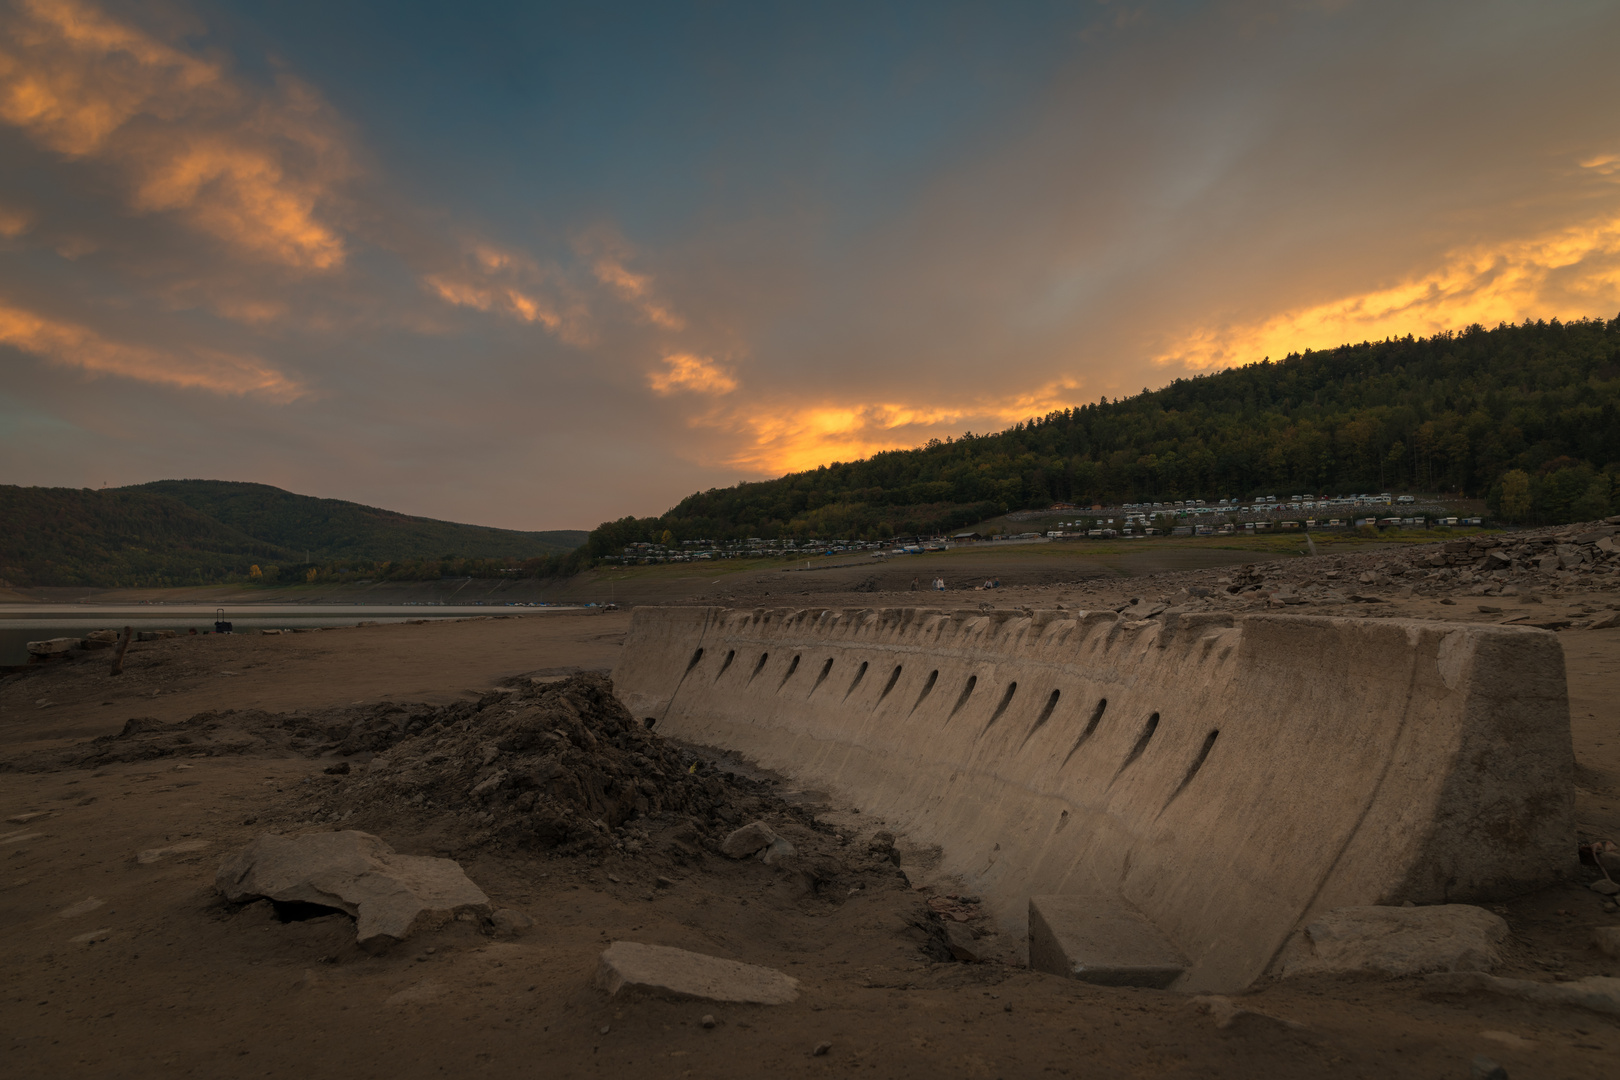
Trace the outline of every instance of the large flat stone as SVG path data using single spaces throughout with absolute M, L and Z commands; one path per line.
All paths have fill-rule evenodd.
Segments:
M 1099 985 L 1166 988 L 1186 971 L 1187 962 L 1178 949 L 1153 925 L 1121 899 L 1087 895 L 1042 895 L 1029 898 L 1029 967 Z
M 670 947 L 618 941 L 603 952 L 596 979 L 598 987 L 615 996 L 626 989 L 664 996 L 769 1005 L 790 1003 L 798 998 L 798 980 L 773 969 Z
M 1501 962 L 1501 946 L 1508 940 L 1509 927 L 1499 916 L 1476 906 L 1455 904 L 1420 907 L 1365 906 L 1336 909 L 1313 920 L 1287 945 L 1274 968 L 1278 975 L 1369 973 L 1390 976 L 1403 976 L 1435 972 L 1488 971 Z
M 353 830 L 288 837 L 264 833 L 240 853 L 221 862 L 215 885 L 228 900 L 241 903 L 262 897 L 286 903 L 308 903 L 339 909 L 355 917 L 358 941 L 363 947 L 376 948 L 408 937 L 414 932 L 449 922 L 462 910 L 488 914 L 489 900 L 453 860 L 397 854 L 380 838 Z

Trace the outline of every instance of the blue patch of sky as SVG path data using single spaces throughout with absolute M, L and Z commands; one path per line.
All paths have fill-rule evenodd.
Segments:
M 216 40 L 228 44 L 248 70 L 272 55 L 319 88 L 355 126 L 402 191 L 421 200 L 511 228 L 555 236 L 606 218 L 640 243 L 669 243 L 706 221 L 821 210 L 829 228 L 852 236 L 904 205 L 929 175 L 1020 118 L 1073 51 L 1082 28 L 1107 12 L 1093 3 L 1041 3 L 1022 6 L 720 3 L 619 5 L 390 3 L 341 5 L 294 0 L 267 6 L 233 0 L 217 10 Z

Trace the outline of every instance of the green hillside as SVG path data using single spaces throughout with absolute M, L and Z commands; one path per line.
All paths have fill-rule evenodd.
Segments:
M 208 481 L 164 481 L 122 489 L 102 490 L 0 486 L 0 580 L 12 585 L 93 586 L 165 586 L 242 580 L 263 583 L 339 579 L 360 575 L 421 579 L 450 574 L 496 575 L 515 565 L 531 573 L 557 570 L 588 534 L 581 531 L 519 532 L 417 518 L 351 503 L 300 496 L 264 485 Z
M 591 555 L 615 553 L 627 542 L 678 539 L 867 538 L 944 531 L 1000 513 L 1059 502 L 1102 503 L 1414 490 L 1486 497 L 1501 518 L 1542 523 L 1586 519 L 1616 511 L 1616 474 L 1620 472 L 1620 319 L 1538 322 L 1339 347 L 1175 381 L 1161 390 L 1060 411 L 991 435 L 974 434 L 764 481 L 694 494 L 660 517 L 609 522 L 591 534 Z
M 578 548 L 589 534 L 581 530 L 530 532 L 497 529 L 415 517 L 350 502 L 299 495 L 266 485 L 240 482 L 197 480 L 164 480 L 122 489 L 169 496 L 223 524 L 255 538 L 301 555 L 307 549 L 318 560 L 397 560 L 452 557 L 521 559 Z

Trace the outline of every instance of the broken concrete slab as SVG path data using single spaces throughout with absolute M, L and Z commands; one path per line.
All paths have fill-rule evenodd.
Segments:
M 754 821 L 734 831 L 725 837 L 720 846 L 722 853 L 733 859 L 744 859 L 772 845 L 779 837 L 771 828 L 762 821 Z
M 1166 988 L 1188 968 L 1184 955 L 1156 928 L 1122 899 L 1093 895 L 1048 895 L 1029 898 L 1029 967 L 1099 985 Z
M 798 980 L 773 969 L 669 947 L 616 940 L 602 955 L 595 984 L 612 996 L 626 990 L 670 997 L 770 1005 L 791 1003 L 799 997 Z
M 1541 1004 L 1577 1007 L 1612 1016 L 1620 1016 L 1620 978 L 1592 976 L 1566 982 L 1550 983 L 1500 977 L 1481 972 L 1448 972 L 1428 975 L 1425 980 L 1431 989 L 1444 993 L 1490 992 Z
M 1389 976 L 1404 976 L 1434 972 L 1489 971 L 1501 962 L 1501 949 L 1510 935 L 1505 921 L 1488 910 L 1470 905 L 1452 904 L 1421 907 L 1364 906 L 1336 909 L 1314 919 L 1287 944 L 1273 970 L 1282 977 L 1310 974 L 1374 973 Z
M 377 836 L 350 830 L 289 837 L 264 833 L 241 852 L 222 861 L 215 885 L 229 901 L 238 903 L 263 898 L 284 903 L 307 903 L 338 909 L 356 918 L 357 941 L 363 947 L 376 949 L 407 938 L 419 930 L 444 925 L 463 913 L 488 915 L 489 900 L 452 859 L 398 854 Z

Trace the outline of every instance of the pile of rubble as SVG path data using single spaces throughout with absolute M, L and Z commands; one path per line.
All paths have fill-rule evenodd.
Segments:
M 329 787 L 314 808 L 315 820 L 381 824 L 411 814 L 453 816 L 468 845 L 491 843 L 568 853 L 612 848 L 633 855 L 648 843 L 646 832 L 631 823 L 656 818 L 683 820 L 691 846 L 711 847 L 740 820 L 766 811 L 796 819 L 805 816 L 774 797 L 768 783 L 721 770 L 708 759 L 669 742 L 640 724 L 615 697 L 609 678 L 587 672 L 547 686 L 520 685 L 405 734 L 369 760 L 363 771 Z
M 1161 591 L 1158 598 L 1124 593 L 1130 583 L 1118 581 L 1090 583 L 1081 591 L 1099 595 L 1102 604 L 1125 613 L 1149 618 L 1179 611 L 1267 608 L 1330 608 L 1348 611 L 1401 598 L 1504 597 L 1545 593 L 1568 595 L 1620 590 L 1620 520 L 1619 516 L 1599 522 L 1495 534 L 1479 534 L 1451 541 L 1243 565 L 1239 567 L 1155 575 L 1153 582 Z M 1616 624 L 1620 619 L 1592 610 L 1582 624 L 1590 628 Z M 1558 629 L 1583 621 L 1564 619 Z

